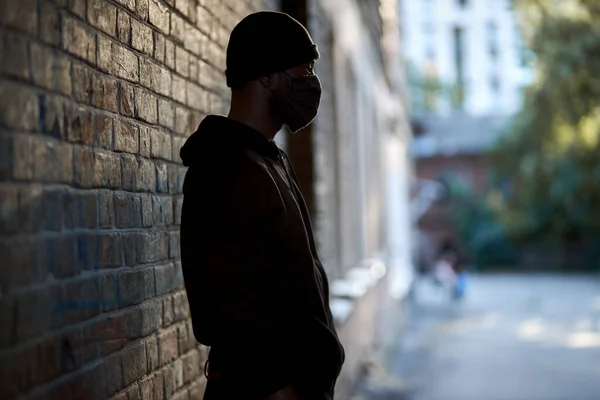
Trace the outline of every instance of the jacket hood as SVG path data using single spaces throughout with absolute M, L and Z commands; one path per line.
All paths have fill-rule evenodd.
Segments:
M 198 128 L 187 140 L 180 150 L 180 158 L 182 159 L 183 165 L 187 167 L 201 163 L 203 159 L 218 157 L 231 151 L 248 149 L 253 150 L 265 156 L 275 159 L 279 156 L 280 151 L 275 142 L 264 137 L 261 133 L 246 125 L 226 117 L 217 115 L 208 115 L 200 124 Z

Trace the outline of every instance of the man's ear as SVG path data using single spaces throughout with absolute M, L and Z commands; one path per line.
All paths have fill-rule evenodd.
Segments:
M 265 88 L 270 89 L 274 88 L 277 82 L 277 73 L 271 73 L 271 74 L 259 77 L 258 80 Z

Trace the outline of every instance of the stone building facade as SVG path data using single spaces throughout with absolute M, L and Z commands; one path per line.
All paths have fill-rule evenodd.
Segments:
M 319 248 L 332 280 L 333 305 L 350 358 L 340 380 L 339 398 L 344 400 L 364 361 L 372 357 L 391 280 L 409 267 L 402 245 L 408 249 L 406 190 L 409 172 L 406 148 L 409 133 L 398 94 L 402 89 L 395 75 L 395 50 L 389 31 L 394 25 L 394 1 L 369 1 L 368 7 L 356 0 L 267 0 L 7 0 L 0 3 L 0 291 L 0 397 L 8 399 L 201 399 L 204 386 L 202 368 L 207 352 L 193 338 L 179 260 L 179 226 L 185 168 L 180 164 L 179 148 L 207 113 L 226 113 L 229 96 L 224 77 L 225 49 L 230 29 L 249 12 L 266 8 L 288 11 L 308 26 L 324 55 L 316 68 L 324 84 L 322 108 L 314 125 L 301 135 L 279 137 L 294 161 L 316 223 Z M 364 288 L 359 295 L 347 292 L 349 283 Z M 369 278 L 358 278 L 360 270 L 370 272 Z

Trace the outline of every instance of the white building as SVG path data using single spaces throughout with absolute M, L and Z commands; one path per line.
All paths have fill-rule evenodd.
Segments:
M 502 117 L 512 115 L 521 108 L 523 88 L 531 82 L 532 76 L 527 60 L 528 55 L 523 46 L 510 0 L 400 0 L 400 13 L 402 20 L 402 37 L 406 63 L 419 73 L 426 76 L 437 77 L 442 84 L 463 88 L 463 101 L 452 101 L 452 97 L 443 93 L 436 94 L 433 108 L 427 110 L 440 117 L 452 115 L 457 109 L 472 117 Z M 420 115 L 422 110 L 412 110 Z

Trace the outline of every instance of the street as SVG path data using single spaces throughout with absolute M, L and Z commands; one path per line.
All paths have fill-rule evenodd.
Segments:
M 600 280 L 596 277 L 584 276 L 516 275 L 491 275 L 472 277 L 466 299 L 460 304 L 452 304 L 440 289 L 425 281 L 416 285 L 415 295 L 404 311 L 408 313 L 407 326 L 386 370 L 373 372 L 371 379 L 358 391 L 356 399 L 379 400 L 600 400 Z

